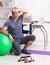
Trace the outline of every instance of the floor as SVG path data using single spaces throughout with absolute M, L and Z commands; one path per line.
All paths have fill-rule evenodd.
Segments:
M 18 59 L 22 56 L 24 55 L 16 56 L 12 55 L 8 55 L 0 57 L 0 65 L 21 65 L 19 64 L 24 65 L 32 65 L 30 64 L 35 65 L 50 65 L 50 56 L 38 55 L 37 53 L 36 55 L 34 54 L 31 55 L 32 59 L 36 60 L 33 62 L 26 63 L 22 62 L 18 62 Z

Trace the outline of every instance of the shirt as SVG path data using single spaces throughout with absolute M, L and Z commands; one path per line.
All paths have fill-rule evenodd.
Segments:
M 17 40 L 21 39 L 22 35 L 23 37 L 22 30 L 22 23 L 23 19 L 22 16 L 19 17 L 15 23 L 13 20 L 11 15 L 8 20 L 9 21 L 5 21 L 7 22 L 3 25 L 9 28 L 7 30 L 9 34 L 11 34 L 14 39 L 19 39 Z

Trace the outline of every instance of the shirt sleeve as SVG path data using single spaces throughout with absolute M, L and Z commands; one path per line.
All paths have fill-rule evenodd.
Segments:
M 22 21 L 23 19 L 23 18 L 21 14 L 20 17 Z
M 10 24 L 8 20 L 7 22 L 5 22 L 4 26 L 9 27 Z

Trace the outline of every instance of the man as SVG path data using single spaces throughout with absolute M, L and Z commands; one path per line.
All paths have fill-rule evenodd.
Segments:
M 27 50 L 27 49 L 32 43 L 35 39 L 35 36 L 33 35 L 29 35 L 24 37 L 22 33 L 22 24 L 23 18 L 25 18 L 27 14 L 27 12 L 28 11 L 24 10 L 14 7 L 12 10 L 12 15 L 4 25 L 1 30 L 2 33 L 9 35 L 10 38 L 13 43 L 13 50 L 15 54 L 16 55 L 20 55 L 21 53 L 21 52 L 26 54 L 30 54 Z M 20 46 L 21 44 L 25 44 L 24 48 L 21 50 Z M 8 32 L 7 33 L 7 31 L 8 31 Z

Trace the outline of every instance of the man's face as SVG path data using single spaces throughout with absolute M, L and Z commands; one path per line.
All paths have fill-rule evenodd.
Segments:
M 18 9 L 13 9 L 12 12 L 12 16 L 15 18 L 17 18 L 19 13 Z

